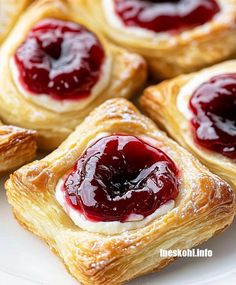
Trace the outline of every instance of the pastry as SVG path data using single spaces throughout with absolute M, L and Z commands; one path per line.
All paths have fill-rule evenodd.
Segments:
M 26 163 L 31 161 L 35 157 L 36 151 L 36 132 L 15 127 L 11 126 L 5 126 L 0 123 L 0 173 L 1 175 L 6 172 L 21 166 Z
M 98 32 L 93 22 L 85 13 L 75 13 L 65 1 L 55 0 L 42 0 L 34 3 L 20 18 L 12 32 L 2 46 L 0 56 L 0 113 L 4 122 L 22 127 L 37 129 L 39 138 L 39 148 L 52 149 L 59 145 L 74 129 L 91 110 L 106 99 L 116 97 L 129 97 L 136 92 L 144 83 L 146 76 L 146 66 L 143 58 L 113 45 Z
M 176 78 L 146 89 L 141 100 L 141 104 L 147 113 L 171 135 L 176 140 L 196 156 L 212 171 L 226 179 L 236 190 L 236 91 L 236 61 L 228 61 L 208 68 L 196 73 L 180 76 Z
M 132 104 L 124 99 L 110 99 L 95 109 L 57 149 L 46 157 L 23 167 L 15 172 L 6 183 L 8 200 L 13 207 L 14 215 L 21 225 L 44 240 L 61 259 L 70 273 L 83 284 L 88 285 L 122 284 L 126 281 L 149 272 L 157 271 L 166 266 L 174 258 L 160 258 L 160 249 L 186 249 L 200 244 L 231 225 L 235 210 L 235 200 L 233 191 L 227 183 L 211 173 L 204 167 L 194 157 L 157 129 L 152 121 L 140 114 Z
M 188 73 L 199 69 L 230 57 L 236 52 L 236 29 L 235 25 L 236 17 L 236 0 L 181 0 L 177 1 L 129 0 L 70 0 L 75 4 L 81 2 L 84 7 L 88 9 L 97 20 L 99 26 L 105 32 L 107 36 L 120 45 L 131 50 L 142 54 L 147 59 L 154 78 L 169 78 L 184 73 Z
M 14 25 L 20 15 L 25 8 L 32 0 L 6 0 L 0 0 L 0 45 Z

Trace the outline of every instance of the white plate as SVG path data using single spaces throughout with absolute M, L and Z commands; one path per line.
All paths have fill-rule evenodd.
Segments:
M 0 272 L 0 285 L 79 285 L 66 271 L 58 258 L 52 254 L 46 245 L 41 241 L 20 227 L 14 219 L 11 213 L 10 207 L 7 203 L 3 186 L 3 182 L 0 181 Z M 214 285 L 223 284 L 232 285 L 236 285 L 236 221 L 226 232 L 221 235 L 216 237 L 204 244 L 201 248 L 205 248 L 213 250 L 213 258 L 183 258 L 178 260 L 163 271 L 140 278 L 128 283 L 127 285 L 184 285 L 197 285 L 201 284 Z

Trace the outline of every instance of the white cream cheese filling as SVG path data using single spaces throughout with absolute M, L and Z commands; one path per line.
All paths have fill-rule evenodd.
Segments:
M 83 229 L 88 231 L 93 232 L 104 234 L 109 234 L 111 235 L 121 233 L 127 231 L 132 230 L 143 227 L 149 223 L 156 218 L 162 216 L 166 214 L 174 208 L 175 203 L 172 199 L 166 203 L 158 208 L 154 213 L 144 218 L 140 215 L 130 215 L 127 222 L 111 221 L 113 222 L 94 222 L 86 219 L 85 216 L 80 213 L 70 206 L 66 201 L 65 196 L 63 192 L 62 187 L 64 181 L 63 179 L 59 181 L 56 187 L 56 199 L 74 223 L 76 225 Z
M 160 41 L 169 41 L 170 45 L 172 39 L 174 45 L 174 38 L 167 32 L 161 32 L 157 33 L 153 31 L 140 27 L 131 27 L 124 24 L 122 20 L 119 16 L 115 11 L 115 7 L 114 0 L 102 0 L 102 6 L 106 20 L 111 26 L 117 29 L 122 29 L 123 33 L 134 37 L 143 38 L 148 38 L 151 40 Z M 231 5 L 223 0 L 218 0 L 217 2 L 220 7 L 221 11 L 217 14 L 214 17 L 210 22 L 221 22 L 228 21 L 228 17 L 223 16 L 226 15 L 230 12 Z M 210 23 L 208 22 L 195 28 L 194 30 L 198 30 L 202 32 L 207 32 L 208 27 Z M 180 33 L 183 37 L 187 37 L 192 32 L 192 28 L 190 31 L 184 31 Z
M 181 89 L 178 96 L 177 97 L 177 107 L 178 109 L 183 115 L 186 119 L 191 120 L 193 116 L 193 114 L 189 107 L 189 102 L 193 94 L 199 87 L 201 85 L 205 82 L 209 81 L 212 78 L 219 75 L 225 74 L 236 73 L 236 68 L 233 63 L 231 65 L 229 61 L 229 65 L 225 65 L 223 69 L 219 68 L 213 69 L 211 69 L 210 73 L 208 69 L 204 70 L 184 85 Z
M 55 100 L 50 96 L 46 94 L 34 94 L 24 88 L 20 81 L 20 76 L 19 71 L 14 58 L 10 58 L 10 68 L 14 82 L 20 93 L 23 96 L 28 100 L 32 102 L 49 110 L 59 113 L 75 111 L 81 110 L 85 108 L 106 88 L 109 82 L 110 78 L 112 61 L 111 58 L 107 57 L 102 65 L 100 77 L 98 81 L 92 89 L 91 93 L 88 97 L 75 100 Z
M 154 212 L 150 215 L 146 217 L 141 215 L 131 214 L 128 218 L 126 222 L 113 221 L 109 222 L 94 222 L 89 220 L 82 214 L 77 211 L 66 201 L 65 194 L 63 189 L 64 183 L 68 175 L 66 175 L 60 179 L 56 186 L 55 193 L 55 197 L 58 202 L 64 210 L 74 223 L 74 224 L 83 229 L 88 231 L 93 232 L 112 235 L 135 229 L 141 228 L 145 226 L 155 219 L 164 215 L 170 212 L 175 206 L 175 201 L 171 200 L 161 206 Z M 88 143 L 87 147 L 88 147 L 101 138 L 112 134 L 105 132 L 98 135 L 92 140 Z M 142 140 L 154 146 L 155 146 L 155 140 L 146 136 L 139 136 Z

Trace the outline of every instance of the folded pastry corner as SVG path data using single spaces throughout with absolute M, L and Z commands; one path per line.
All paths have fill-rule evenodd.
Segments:
M 10 0 L 6 1 L 4 0 L 0 0 L 0 44 L 3 42 L 6 37 L 17 21 L 19 17 L 24 10 L 32 1 L 33 0 L 20 0 L 22 1 L 14 0 Z
M 16 168 L 21 166 L 29 162 L 35 158 L 37 146 L 36 139 L 36 131 L 28 130 L 12 126 L 8 126 L 0 125 L 0 173 L 2 174 L 10 170 L 16 169 Z

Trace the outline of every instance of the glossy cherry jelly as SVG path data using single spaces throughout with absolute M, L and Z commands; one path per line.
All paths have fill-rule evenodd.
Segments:
M 31 92 L 35 95 L 42 94 L 46 94 L 57 100 L 74 100 L 86 97 L 90 95 L 91 90 L 99 80 L 105 56 L 103 48 L 97 37 L 91 32 L 84 27 L 76 23 L 57 19 L 50 19 L 48 18 L 40 21 L 34 26 L 23 43 L 17 49 L 14 56 L 16 65 L 19 71 L 20 82 L 26 90 Z
M 175 0 L 171 1 L 159 0 L 114 0 L 115 10 L 116 13 L 125 25 L 129 27 L 138 27 L 150 30 L 156 32 L 161 32 L 176 31 L 188 29 L 204 24 L 209 21 L 221 10 L 216 0 Z
M 193 94 L 190 100 L 190 108 L 194 115 L 192 122 L 194 137 L 198 144 L 208 149 L 219 153 L 231 159 L 236 159 L 236 73 L 234 74 L 225 74 L 216 76 L 201 85 Z
M 171 200 L 175 199 L 178 194 L 178 171 L 172 160 L 164 153 L 136 137 L 128 135 L 118 135 L 114 134 L 100 139 L 86 149 L 86 150 L 78 160 L 72 171 L 65 180 L 63 188 L 67 203 L 91 221 L 116 221 L 125 222 L 131 214 L 141 215 L 145 217 L 151 214 L 162 205 Z

